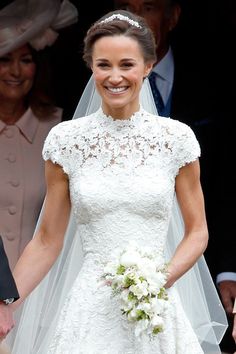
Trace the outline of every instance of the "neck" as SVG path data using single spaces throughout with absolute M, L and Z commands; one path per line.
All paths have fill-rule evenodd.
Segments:
M 139 103 L 133 106 L 134 105 L 130 106 L 130 105 L 123 107 L 111 107 L 107 106 L 103 101 L 102 105 L 102 109 L 105 115 L 110 116 L 115 120 L 117 119 L 120 120 L 125 120 L 130 118 L 134 113 L 138 112 L 140 108 L 140 104 Z
M 8 103 L 1 102 L 0 107 L 0 120 L 7 124 L 8 125 L 12 125 L 16 123 L 24 113 L 26 110 L 26 108 L 23 102 L 19 102 L 12 104 L 12 102 Z

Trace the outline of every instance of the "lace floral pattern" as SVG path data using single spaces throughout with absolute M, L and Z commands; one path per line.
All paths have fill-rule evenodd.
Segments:
M 104 263 L 108 261 L 114 252 L 119 252 L 129 240 L 135 240 L 141 247 L 148 244 L 164 259 L 164 246 L 170 219 L 175 187 L 175 178 L 182 166 L 195 160 L 200 154 L 199 146 L 191 129 L 183 123 L 166 118 L 157 117 L 145 112 L 142 108 L 128 120 L 114 120 L 103 113 L 101 109 L 92 115 L 76 120 L 62 122 L 51 130 L 44 145 L 43 155 L 45 160 L 49 159 L 62 166 L 69 177 L 72 206 L 78 225 L 78 231 L 81 236 L 84 254 L 84 263 L 78 277 L 67 298 L 54 336 L 48 353 L 53 354 L 112 354 L 171 354 L 199 354 L 203 353 L 196 337 L 184 313 L 175 288 L 168 290 L 170 306 L 165 321 L 165 331 L 159 334 L 156 339 L 151 341 L 144 337 L 140 343 L 135 337 L 133 327 L 122 316 L 116 299 L 111 297 L 110 288 L 101 286 L 100 279 Z

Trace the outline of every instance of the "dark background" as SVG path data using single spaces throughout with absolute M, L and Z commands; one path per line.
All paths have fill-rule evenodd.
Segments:
M 235 41 L 236 25 L 236 0 L 182 0 L 182 12 L 180 22 L 174 34 L 173 45 L 177 47 L 184 57 L 186 53 L 191 52 L 194 58 L 201 63 L 207 59 L 210 71 L 215 73 L 216 84 L 224 79 L 220 70 L 228 70 L 228 77 L 231 76 L 231 70 L 233 66 L 232 53 Z M 83 39 L 90 25 L 107 12 L 113 9 L 113 0 L 98 1 L 72 0 L 72 1 L 78 9 L 79 15 L 78 23 L 66 29 L 62 30 L 58 39 L 52 49 L 52 63 L 54 75 L 55 88 L 58 104 L 65 109 L 65 115 L 64 119 L 70 119 L 78 102 L 80 96 L 91 73 L 84 63 L 82 58 L 83 44 Z M 227 85 L 233 91 L 232 79 L 222 85 Z
M 184 56 L 186 52 L 191 52 L 196 59 L 202 62 L 207 58 L 212 70 L 215 70 L 216 76 L 216 81 L 223 79 L 219 69 L 227 70 L 228 76 L 232 76 L 230 71 L 234 68 L 233 59 L 233 47 L 235 43 L 236 31 L 236 0 L 182 0 L 182 12 L 179 24 L 174 35 L 173 43 Z M 83 39 L 90 25 L 107 12 L 113 10 L 113 0 L 96 1 L 84 0 L 70 0 L 77 7 L 79 15 L 78 23 L 60 31 L 60 35 L 54 45 L 47 50 L 51 58 L 51 63 L 54 82 L 54 89 L 58 105 L 65 109 L 64 119 L 70 119 L 72 116 L 82 92 L 91 73 L 82 60 L 83 43 Z M 234 96 L 234 83 L 231 79 L 226 84 Z M 0 9 L 13 1 L 7 0 L 0 0 Z

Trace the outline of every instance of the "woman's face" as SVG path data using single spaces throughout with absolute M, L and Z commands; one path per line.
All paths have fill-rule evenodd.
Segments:
M 25 45 L 1 57 L 0 58 L 0 100 L 11 101 L 16 101 L 23 100 L 29 92 L 32 87 L 35 74 L 36 68 L 29 45 Z
M 106 36 L 99 39 L 95 42 L 93 49 L 92 62 L 92 69 L 97 89 L 102 99 L 104 112 L 111 115 L 120 110 L 121 115 L 125 113 L 128 115 L 138 110 L 139 106 L 139 95 L 144 78 L 148 75 L 152 67 L 152 63 L 145 63 L 141 49 L 138 43 L 135 39 L 120 35 L 121 36 Z

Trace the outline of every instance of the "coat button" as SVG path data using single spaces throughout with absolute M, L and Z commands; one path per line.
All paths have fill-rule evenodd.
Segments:
M 8 161 L 13 163 L 14 162 L 16 161 L 16 156 L 14 155 L 16 154 L 10 153 L 7 158 Z
M 17 210 L 15 206 L 10 206 L 8 209 L 9 214 L 12 215 L 16 214 L 16 212 Z
M 20 183 L 19 180 L 15 180 L 17 179 L 13 180 L 9 183 L 14 187 L 18 187 Z
M 15 238 L 14 234 L 11 232 L 9 232 L 5 234 L 6 239 L 9 241 L 13 241 Z

